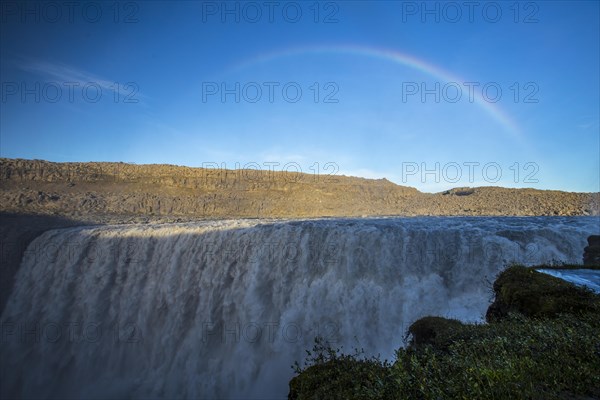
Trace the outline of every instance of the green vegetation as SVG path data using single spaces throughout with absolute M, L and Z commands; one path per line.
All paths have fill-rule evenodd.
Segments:
M 532 269 L 514 265 L 499 275 L 494 284 L 494 291 L 496 295 L 495 301 L 488 309 L 486 316 L 488 322 L 502 319 L 512 312 L 517 312 L 529 317 L 552 317 L 562 314 L 578 314 L 588 312 L 600 313 L 600 306 L 597 295 L 590 291 L 555 277 L 540 273 Z
M 330 399 L 335 398 L 378 399 L 585 399 L 600 398 L 600 297 L 589 291 L 525 267 L 514 266 L 501 273 L 494 284 L 496 299 L 488 312 L 489 324 L 471 325 L 438 317 L 427 317 L 415 322 L 408 330 L 412 338 L 409 347 L 396 350 L 396 361 L 392 363 L 374 358 L 365 358 L 358 350 L 352 355 L 343 355 L 340 349 L 334 349 L 318 339 L 303 368 L 296 364 L 297 376 L 290 381 L 290 399 Z
M 446 350 L 455 340 L 460 333 L 468 331 L 469 327 L 457 320 L 430 316 L 419 319 L 411 325 L 408 331 L 409 335 L 412 335 L 412 345 L 418 347 L 429 344 L 440 350 Z
M 328 345 L 320 338 L 315 338 L 315 344 L 312 351 L 307 350 L 307 358 L 304 369 L 297 362 L 293 368 L 300 375 L 290 380 L 290 390 L 289 399 L 360 399 L 393 398 L 395 392 L 394 375 L 391 368 L 392 364 L 386 361 L 381 361 L 377 358 L 365 358 L 362 352 L 357 350 L 351 355 L 342 354 L 341 349 L 334 349 Z

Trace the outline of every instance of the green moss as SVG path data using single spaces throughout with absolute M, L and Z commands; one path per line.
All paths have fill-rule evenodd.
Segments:
M 418 347 L 425 345 L 432 345 L 439 349 L 446 349 L 461 333 L 465 332 L 465 325 L 458 320 L 442 318 L 442 317 L 429 316 L 419 319 L 409 327 L 408 332 L 412 336 L 411 345 Z
M 297 362 L 294 368 L 299 374 L 289 382 L 290 390 L 288 399 L 387 399 L 395 393 L 394 379 L 390 364 L 386 361 L 381 361 L 377 358 L 365 358 L 360 351 L 356 350 L 353 355 L 346 355 L 341 353 L 341 349 L 334 349 L 317 337 L 312 351 L 307 351 L 308 358 L 305 369 L 301 369 Z
M 397 350 L 395 363 L 382 362 L 376 358 L 366 359 L 359 354 L 345 355 L 318 341 L 303 369 L 296 364 L 297 375 L 290 383 L 289 399 L 473 399 L 585 399 L 600 398 L 600 296 L 529 268 L 515 266 L 509 268 L 498 277 L 494 285 L 496 296 L 495 307 L 502 307 L 501 314 L 496 314 L 491 323 L 470 325 L 438 317 L 426 317 L 414 323 L 409 329 L 414 346 Z
M 312 366 L 304 372 L 301 376 L 293 378 L 290 382 L 290 394 L 289 399 L 301 399 L 308 398 L 321 399 L 338 398 L 351 399 L 361 399 L 386 398 L 382 395 L 386 386 L 384 385 L 389 369 L 382 367 L 378 362 L 359 360 L 341 359 L 330 361 L 324 364 Z
M 290 382 L 290 399 L 453 399 L 461 398 L 512 399 L 537 399 L 596 398 L 600 395 L 600 345 L 598 338 L 600 319 L 591 315 L 577 317 L 565 315 L 558 318 L 530 320 L 517 314 L 497 323 L 477 325 L 464 325 L 461 332 L 469 335 L 469 340 L 458 339 L 442 350 L 430 344 L 412 348 L 397 350 L 395 362 L 391 365 L 380 362 L 376 359 L 365 360 L 345 355 L 306 368 Z
M 494 284 L 495 300 L 488 310 L 486 316 L 488 322 L 500 320 L 512 312 L 516 312 L 532 318 L 543 317 L 553 317 L 563 313 L 576 314 L 600 311 L 599 297 L 589 290 L 579 287 L 560 279 L 536 271 L 532 268 L 520 266 L 511 266 L 499 275 Z
M 470 340 L 457 340 L 443 353 L 431 345 L 417 350 L 397 350 L 397 360 L 393 366 L 394 374 L 400 378 L 400 387 L 394 398 L 421 398 L 430 399 L 445 398 L 556 399 L 575 395 L 588 396 L 600 396 L 600 350 L 597 333 L 600 326 L 597 318 L 591 316 L 575 317 L 566 315 L 556 319 L 536 320 L 517 318 L 508 318 L 499 323 L 482 325 L 470 325 Z

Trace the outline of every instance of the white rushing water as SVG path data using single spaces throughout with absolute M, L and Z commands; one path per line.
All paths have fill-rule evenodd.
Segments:
M 579 286 L 585 287 L 595 292 L 600 294 L 600 270 L 578 269 L 573 270 L 571 269 L 538 269 L 538 271 L 564 280 Z
M 356 347 L 388 359 L 401 344 L 408 325 L 424 315 L 438 315 L 481 322 L 492 297 L 490 282 L 509 263 L 537 264 L 561 261 L 580 264 L 587 237 L 600 231 L 598 218 L 453 218 L 429 217 L 419 218 L 344 219 L 292 221 L 245 220 L 154 225 L 87 227 L 48 231 L 31 243 L 24 256 L 13 293 L 2 316 L 1 397 L 53 398 L 285 398 L 293 371 L 289 366 L 296 360 L 301 361 L 317 335 L 349 352 Z

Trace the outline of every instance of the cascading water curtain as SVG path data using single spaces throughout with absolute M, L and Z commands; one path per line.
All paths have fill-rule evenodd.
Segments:
M 481 322 L 491 299 L 490 281 L 511 262 L 534 264 L 562 261 L 580 264 L 587 235 L 598 233 L 598 218 L 459 218 L 430 217 L 291 221 L 228 221 L 159 225 L 89 227 L 50 231 L 37 238 L 25 252 L 12 295 L 2 316 L 2 396 L 30 398 L 269 398 L 286 397 L 294 360 L 301 361 L 317 335 L 345 351 L 363 347 L 366 353 L 391 358 L 411 323 L 424 315 L 439 315 Z

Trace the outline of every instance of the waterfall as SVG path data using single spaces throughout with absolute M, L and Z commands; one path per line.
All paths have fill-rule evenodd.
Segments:
M 333 219 L 293 221 L 249 220 L 213 221 L 174 224 L 83 227 L 47 231 L 32 242 L 24 255 L 14 289 L 2 316 L 1 393 L 3 397 L 46 398 L 285 398 L 294 360 L 301 361 L 317 335 L 349 352 L 356 347 L 391 360 L 409 325 L 424 315 L 438 315 L 481 322 L 492 299 L 491 285 L 496 275 L 512 261 L 529 265 L 561 261 L 580 264 L 587 236 L 600 232 L 598 217 L 528 217 L 522 218 L 420 217 L 416 218 Z

